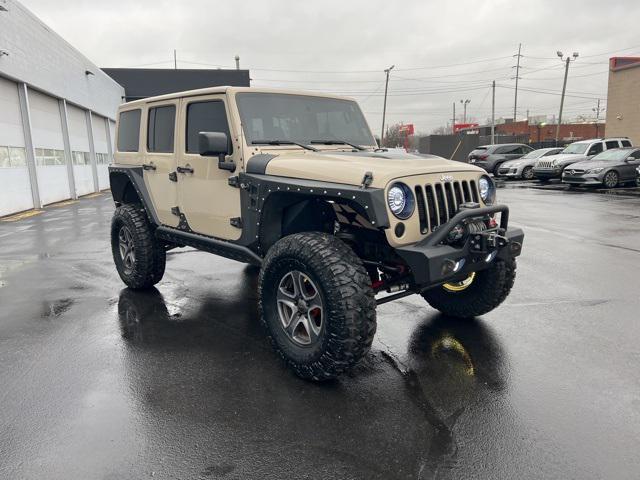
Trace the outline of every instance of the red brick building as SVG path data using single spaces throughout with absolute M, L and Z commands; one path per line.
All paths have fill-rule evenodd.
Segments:
M 556 124 L 529 124 L 528 121 L 520 121 L 496 125 L 496 133 L 504 135 L 528 135 L 529 142 L 542 142 L 555 140 L 556 128 Z M 561 124 L 560 129 L 560 141 L 576 141 L 582 139 L 602 137 L 605 136 L 605 123 L 573 123 L 571 124 Z

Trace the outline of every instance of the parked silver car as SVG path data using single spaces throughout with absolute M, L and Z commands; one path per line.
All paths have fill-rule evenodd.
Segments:
M 507 161 L 500 165 L 497 174 L 497 176 L 509 178 L 514 178 L 530 180 L 534 178 L 533 167 L 538 159 L 543 157 L 560 153 L 564 149 L 555 147 L 553 148 L 544 148 L 535 150 L 528 153 L 519 159 Z

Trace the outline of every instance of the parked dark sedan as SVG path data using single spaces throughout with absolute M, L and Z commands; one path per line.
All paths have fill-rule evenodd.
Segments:
M 586 186 L 595 185 L 603 185 L 608 188 L 613 188 L 621 184 L 635 182 L 637 175 L 636 169 L 640 164 L 640 148 L 627 147 L 608 150 L 596 155 L 592 159 L 574 163 L 565 168 L 562 178 L 562 182 L 574 185 L 582 185 Z
M 534 150 L 526 144 L 496 144 L 490 145 L 479 146 L 469 153 L 468 157 L 469 163 L 473 164 L 482 168 L 489 173 L 497 173 L 501 164 L 509 160 L 517 159 Z

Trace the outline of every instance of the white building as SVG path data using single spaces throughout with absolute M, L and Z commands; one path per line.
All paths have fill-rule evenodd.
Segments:
M 111 163 L 115 113 L 124 96 L 124 89 L 15 0 L 0 0 L 0 216 L 34 208 L 105 189 L 109 186 L 107 164 Z

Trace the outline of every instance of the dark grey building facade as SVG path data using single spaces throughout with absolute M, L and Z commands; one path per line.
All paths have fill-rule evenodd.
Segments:
M 154 96 L 183 91 L 216 86 L 250 86 L 249 70 L 223 69 L 160 69 L 126 68 L 103 68 L 102 70 L 125 89 L 125 96 L 124 101 L 131 101 Z

